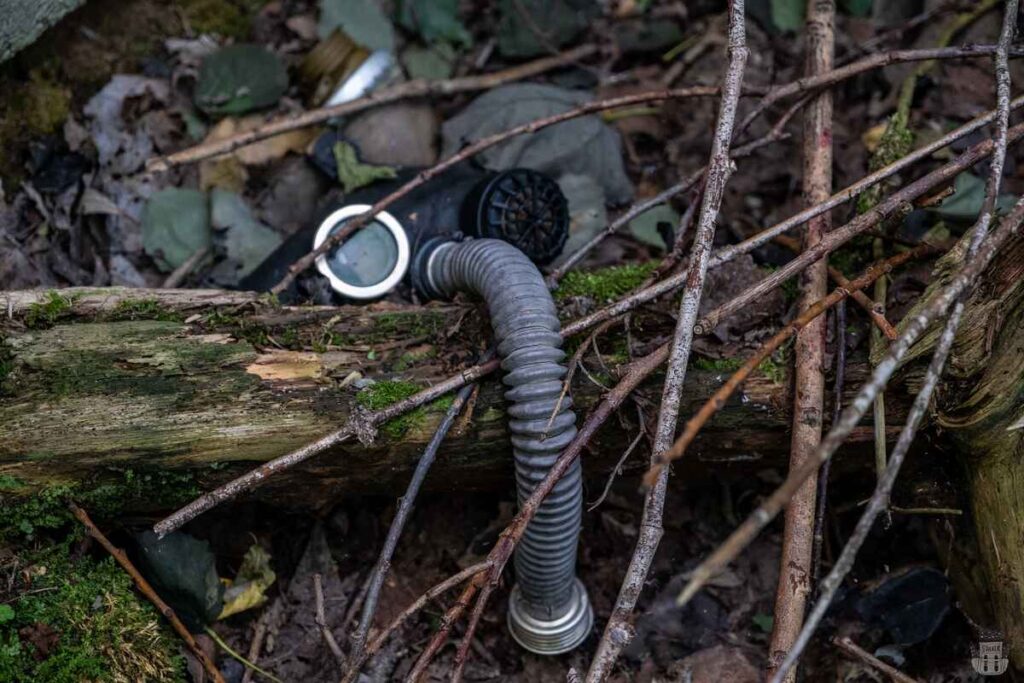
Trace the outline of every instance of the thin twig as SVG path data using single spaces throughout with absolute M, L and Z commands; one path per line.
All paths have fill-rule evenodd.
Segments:
M 135 567 L 122 550 L 113 545 L 94 523 L 85 510 L 72 502 L 68 505 L 73 514 L 85 528 L 88 534 L 98 542 L 115 560 L 131 578 L 139 590 L 169 622 L 174 630 L 182 639 L 199 661 L 207 673 L 215 683 L 225 683 L 224 679 L 214 663 L 202 649 L 171 607 L 163 601 L 149 583 Z
M 890 496 L 900 469 L 930 404 L 932 395 L 940 379 L 966 304 L 966 299 L 976 279 L 983 271 L 983 267 L 967 279 L 965 286 L 954 298 L 953 308 L 946 322 L 928 368 L 921 388 L 913 403 L 905 424 L 872 496 L 855 529 L 830 573 L 823 582 L 819 599 L 773 682 L 780 683 L 783 674 L 795 665 L 817 628 L 843 580 L 852 568 L 858 553 L 879 514 L 888 507 Z M 1010 78 L 1008 63 L 1008 51 L 1014 35 L 1017 18 L 1018 0 L 1007 0 L 996 58 L 997 108 L 1000 114 L 997 120 L 996 147 L 986 183 L 986 190 L 979 217 L 972 229 L 963 266 L 960 273 L 961 277 L 984 258 L 979 252 L 993 218 L 1005 163 L 1008 133 Z M 1015 214 L 1024 204 L 1023 197 L 1014 209 Z M 995 241 L 998 233 L 985 243 Z M 884 380 L 878 394 L 884 389 Z
M 473 390 L 475 385 L 461 387 L 420 458 L 404 494 L 399 500 L 399 505 L 367 585 L 366 595 L 359 623 L 351 637 L 351 652 L 360 652 L 364 647 L 369 630 L 372 624 L 381 590 L 391 565 L 391 561 L 406 523 L 411 513 L 420 488 L 434 461 L 440 446 Z
M 772 672 L 798 635 L 811 587 L 810 578 L 813 553 L 813 537 L 817 483 L 813 475 L 794 496 L 786 510 L 767 671 Z M 809 321 L 795 332 L 793 412 L 791 434 L 790 469 L 796 469 L 811 458 L 820 441 L 825 390 L 824 365 L 826 334 L 825 318 L 821 316 Z M 803 124 L 803 191 L 805 204 L 812 206 L 828 199 L 832 192 L 832 93 L 824 89 L 807 107 Z M 806 7 L 806 47 L 805 72 L 812 77 L 833 68 L 835 3 L 808 0 Z M 827 294 L 827 255 L 801 272 L 798 310 L 805 313 Z M 827 212 L 807 222 L 803 245 L 805 250 L 818 245 L 831 226 L 831 216 Z M 795 671 L 786 682 L 795 683 Z
M 255 664 L 258 663 L 259 656 L 262 650 L 264 642 L 268 632 L 270 622 L 276 615 L 280 606 L 279 597 L 276 597 L 270 607 L 263 610 L 255 625 L 252 641 L 247 655 L 247 659 Z M 242 683 L 251 683 L 255 670 L 250 668 L 246 668 L 242 678 Z
M 456 586 L 488 570 L 492 564 L 491 560 L 486 560 L 466 568 L 431 588 L 418 598 L 398 615 L 378 634 L 371 640 L 363 651 L 353 655 L 353 663 L 342 679 L 342 683 L 350 683 L 359 675 L 359 671 L 368 659 L 373 656 L 394 633 L 412 616 L 422 609 L 427 603 Z
M 691 579 L 680 594 L 677 604 L 686 604 L 706 582 L 730 562 L 764 529 L 786 504 L 794 491 L 825 461 L 830 458 L 861 420 L 877 394 L 885 385 L 910 348 L 933 321 L 944 315 L 985 269 L 1003 243 L 1017 231 L 1024 219 L 1024 197 L 1022 197 L 993 233 L 981 244 L 977 254 L 928 304 L 905 320 L 905 327 L 897 340 L 891 344 L 885 356 L 875 368 L 870 379 L 861 387 L 853 401 L 843 412 L 840 420 L 823 440 L 814 460 L 805 467 L 790 473 L 782 484 L 707 558 L 694 570 Z
M 687 422 L 681 435 L 665 454 L 663 459 L 657 460 L 645 476 L 645 484 L 652 487 L 665 464 L 684 455 L 700 431 L 721 408 L 725 406 L 727 400 L 758 367 L 766 359 L 786 341 L 835 304 L 849 296 L 850 292 L 861 289 L 903 263 L 930 253 L 934 253 L 934 249 L 928 245 L 921 245 L 913 250 L 897 254 L 870 267 L 861 275 L 850 282 L 848 286 L 836 288 L 832 293 L 812 303 L 797 317 L 766 342 L 730 376 Z
M 885 337 L 891 341 L 897 337 L 897 331 L 888 320 L 879 305 L 862 291 L 851 291 L 851 297 L 868 315 L 872 322 Z M 773 241 L 798 254 L 800 250 L 800 242 L 791 236 L 781 235 L 774 238 Z M 847 287 L 850 281 L 839 269 L 828 265 L 828 275 L 838 286 Z
M 475 632 L 481 619 L 489 597 L 495 586 L 495 580 L 484 585 L 480 592 L 468 622 L 467 627 L 456 653 L 451 676 L 451 683 L 461 683 L 464 669 Z
M 891 678 L 894 683 L 920 683 L 919 681 L 903 673 L 894 667 L 884 662 L 861 648 L 857 645 L 848 637 L 836 638 L 831 641 L 840 649 L 849 655 L 867 665 L 885 674 Z
M 681 301 L 666 374 L 652 451 L 652 461 L 671 444 L 677 424 L 683 384 L 692 346 L 693 333 L 715 234 L 715 224 L 727 181 L 733 169 L 729 151 L 747 56 L 744 0 L 732 0 L 730 4 L 727 53 L 728 65 L 722 81 L 722 93 L 715 133 L 713 138 L 701 207 L 694 236 L 685 288 Z M 642 589 L 662 534 L 662 517 L 668 478 L 665 470 L 646 494 L 638 540 L 611 614 L 586 677 L 589 683 L 603 681 L 610 673 L 622 649 L 629 640 L 622 637 Z
M 200 247 L 191 255 L 177 268 L 169 274 L 162 284 L 162 288 L 167 289 L 173 289 L 178 287 L 192 272 L 207 255 L 211 249 L 207 246 Z
M 831 196 L 828 201 L 807 209 L 736 244 L 724 247 L 713 255 L 709 267 L 713 268 L 758 248 L 780 235 L 855 198 L 871 187 L 989 123 L 995 118 L 995 110 L 976 118 L 929 144 L 854 183 Z M 685 285 L 687 275 L 684 271 L 628 296 L 594 313 L 578 319 L 563 328 L 563 334 L 568 336 L 658 298 Z M 949 182 L 956 175 L 992 153 L 991 141 L 985 141 L 967 150 L 964 154 L 917 181 L 933 187 Z M 912 193 L 916 197 L 929 190 L 912 183 Z M 1011 102 L 1012 110 L 1024 106 L 1024 95 Z M 894 212 L 902 205 L 905 195 L 898 195 Z M 1024 129 L 1015 129 L 1017 137 L 1024 134 Z M 745 299 L 737 308 L 747 305 L 750 299 Z M 772 288 L 782 283 L 780 279 L 773 282 Z M 756 296 L 761 296 L 765 293 L 759 290 Z M 698 334 L 707 333 L 703 328 Z M 839 245 L 830 245 L 830 250 Z
M 543 58 L 493 73 L 443 80 L 414 80 L 379 90 L 367 96 L 335 106 L 314 109 L 297 115 L 288 115 L 269 122 L 255 129 L 213 142 L 200 144 L 164 157 L 158 157 L 147 161 L 147 171 L 161 171 L 174 166 L 196 162 L 230 152 L 270 137 L 323 123 L 332 119 L 404 99 L 419 98 L 492 89 L 506 83 L 522 80 L 574 63 L 597 53 L 599 48 L 594 45 L 583 45 L 556 56 Z
M 822 465 L 818 475 L 814 535 L 814 546 L 811 581 L 813 590 L 818 591 L 822 557 L 825 539 L 825 520 L 827 508 L 828 483 L 832 460 L 829 459 Z M 842 300 L 837 303 L 835 310 L 835 369 L 834 376 L 832 424 L 837 422 L 841 414 L 846 365 L 846 301 Z
M 339 429 L 301 448 L 267 462 L 199 497 L 154 526 L 154 531 L 161 536 L 174 530 L 212 508 L 258 486 L 269 477 L 324 452 L 356 435 L 481 378 L 498 369 L 500 363 L 494 359 L 471 367 L 408 398 L 365 416 L 356 416 Z M 808 209 L 735 245 L 723 248 L 713 255 L 709 267 L 713 268 L 759 247 L 776 236 L 855 197 L 872 185 L 904 169 L 912 163 L 965 136 L 993 120 L 995 113 L 988 113 L 977 118 L 898 161 L 870 175 L 831 197 L 829 201 L 812 209 Z M 575 320 L 562 328 L 563 337 L 570 337 L 669 293 L 685 284 L 687 275 L 685 271 L 625 297 L 594 313 Z M 985 141 L 967 150 L 964 154 L 911 185 L 910 195 L 903 191 L 894 194 L 899 205 L 908 196 L 918 196 L 943 183 L 992 153 L 992 141 Z M 1014 141 L 1024 133 L 1024 128 L 1014 127 L 1009 138 Z M 1011 102 L 1011 109 L 1024 105 L 1024 96 Z M 772 286 L 782 284 L 777 279 Z M 745 303 L 750 299 L 744 294 Z
M 341 668 L 345 666 L 346 659 L 331 630 L 326 620 L 322 582 L 322 575 L 318 572 L 313 574 L 313 579 L 315 602 L 315 622 L 320 630 L 323 639 L 337 662 Z
M 890 196 L 869 211 L 858 216 L 846 224 L 830 232 L 816 245 L 805 250 L 799 256 L 783 266 L 740 295 L 710 312 L 697 323 L 697 334 L 708 334 L 725 318 L 771 291 L 812 263 L 858 234 L 879 223 L 937 186 L 952 181 L 957 175 L 991 154 L 994 148 L 993 140 L 987 140 L 970 148 L 949 163 L 916 180 Z M 1009 141 L 1014 142 L 1024 136 L 1024 123 L 1009 130 Z
M 811 76 L 804 77 L 790 83 L 774 87 L 760 100 L 758 104 L 743 120 L 736 129 L 736 136 L 742 135 L 753 121 L 776 102 L 801 92 L 815 91 L 872 70 L 903 62 L 977 57 L 991 55 L 996 52 L 997 45 L 970 45 L 972 46 L 931 48 L 911 50 L 897 50 L 875 54 L 835 69 Z M 1013 56 L 1018 56 L 1021 52 L 1015 51 Z

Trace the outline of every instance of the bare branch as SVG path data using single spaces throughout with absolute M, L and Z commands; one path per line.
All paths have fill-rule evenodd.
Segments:
M 685 289 L 682 298 L 664 385 L 652 451 L 652 460 L 671 445 L 677 423 L 683 382 L 691 350 L 692 339 L 715 233 L 715 224 L 726 184 L 733 169 L 729 151 L 747 56 L 744 0 L 732 0 L 730 7 L 727 56 L 729 65 L 723 79 L 722 96 L 690 259 Z M 638 540 L 616 601 L 586 678 L 591 683 L 604 680 L 610 673 L 618 656 L 629 639 L 621 637 L 641 591 L 662 534 L 662 519 L 668 472 L 664 472 L 646 495 Z

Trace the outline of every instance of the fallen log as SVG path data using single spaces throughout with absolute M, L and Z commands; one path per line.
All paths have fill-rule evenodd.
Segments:
M 280 308 L 253 294 L 204 290 L 70 289 L 0 294 L 0 310 L 7 311 L 3 391 L 0 401 L 0 480 L 9 482 L 7 496 L 28 496 L 58 485 L 94 489 L 141 477 L 190 489 L 207 489 L 338 428 L 354 411 L 382 406 L 412 390 L 443 379 L 474 359 L 490 338 L 485 315 L 471 305 L 306 307 Z M 347 493 L 394 493 L 401 490 L 445 408 L 434 404 L 384 426 L 372 446 L 349 442 L 301 467 L 270 480 L 256 495 L 283 504 L 310 506 L 326 505 Z M 788 381 L 758 373 L 697 442 L 692 467 L 726 474 L 784 462 L 787 446 Z M 462 491 L 511 487 L 511 460 L 501 383 L 494 376 L 483 383 L 470 420 L 447 440 L 426 485 L 428 490 Z M 632 436 L 618 424 L 610 424 L 591 447 L 585 466 L 590 476 L 604 478 Z M 697 369 L 689 374 L 684 410 L 696 410 L 728 373 L 723 370 Z M 573 394 L 583 413 L 600 397 L 601 390 L 583 373 L 577 373 Z M 865 364 L 850 369 L 850 386 L 866 374 Z M 865 426 L 854 441 L 868 443 L 871 427 Z M 165 502 L 146 494 L 138 504 Z M 378 384 L 359 389 L 370 378 Z

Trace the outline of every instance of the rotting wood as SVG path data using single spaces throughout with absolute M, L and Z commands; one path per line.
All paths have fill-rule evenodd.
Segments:
M 67 303 L 51 328 L 24 329 L 24 319 L 56 294 L 48 292 L 6 294 L 15 314 L 0 331 L 6 336 L 7 372 L 0 403 L 0 472 L 25 486 L 9 495 L 25 495 L 58 484 L 92 485 L 126 470 L 186 473 L 203 491 L 337 428 L 359 406 L 354 378 L 395 379 L 425 386 L 446 377 L 474 358 L 489 336 L 485 318 L 466 305 L 398 306 L 392 305 L 276 308 L 242 293 L 135 290 L 108 292 L 59 290 Z M 270 480 L 258 495 L 283 504 L 320 506 L 347 493 L 392 493 L 401 490 L 444 410 L 434 405 L 402 419 L 397 429 L 382 429 L 374 446 L 347 443 L 298 469 Z M 757 373 L 696 443 L 696 467 L 729 474 L 783 461 L 787 447 L 788 383 Z M 470 423 L 443 446 L 427 490 L 482 490 L 511 486 L 511 462 L 501 384 L 495 378 L 484 382 Z M 600 436 L 587 460 L 587 473 L 603 479 L 630 437 L 612 424 Z M 687 381 L 683 411 L 693 412 L 728 373 L 693 368 Z M 584 412 L 599 398 L 600 392 L 581 372 L 573 396 Z M 323 348 L 319 351 L 276 349 L 275 344 Z M 854 366 L 850 378 L 863 375 L 863 367 Z M 149 315 L 164 319 L 120 319 Z

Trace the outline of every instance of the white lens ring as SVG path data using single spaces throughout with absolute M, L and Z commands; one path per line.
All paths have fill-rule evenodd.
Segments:
M 377 222 L 388 230 L 395 242 L 397 249 L 396 263 L 390 274 L 380 282 L 367 286 L 358 286 L 344 281 L 333 272 L 328 262 L 328 254 L 321 254 L 316 259 L 316 266 L 320 273 L 327 277 L 333 289 L 343 296 L 354 299 L 372 299 L 383 295 L 396 286 L 404 276 L 409 266 L 410 258 L 410 247 L 407 235 L 398 220 L 385 210 L 373 216 L 372 222 Z M 336 227 L 347 220 L 371 210 L 371 205 L 361 204 L 353 204 L 341 208 L 333 212 L 320 224 L 314 237 L 313 248 L 319 248 L 327 239 Z

